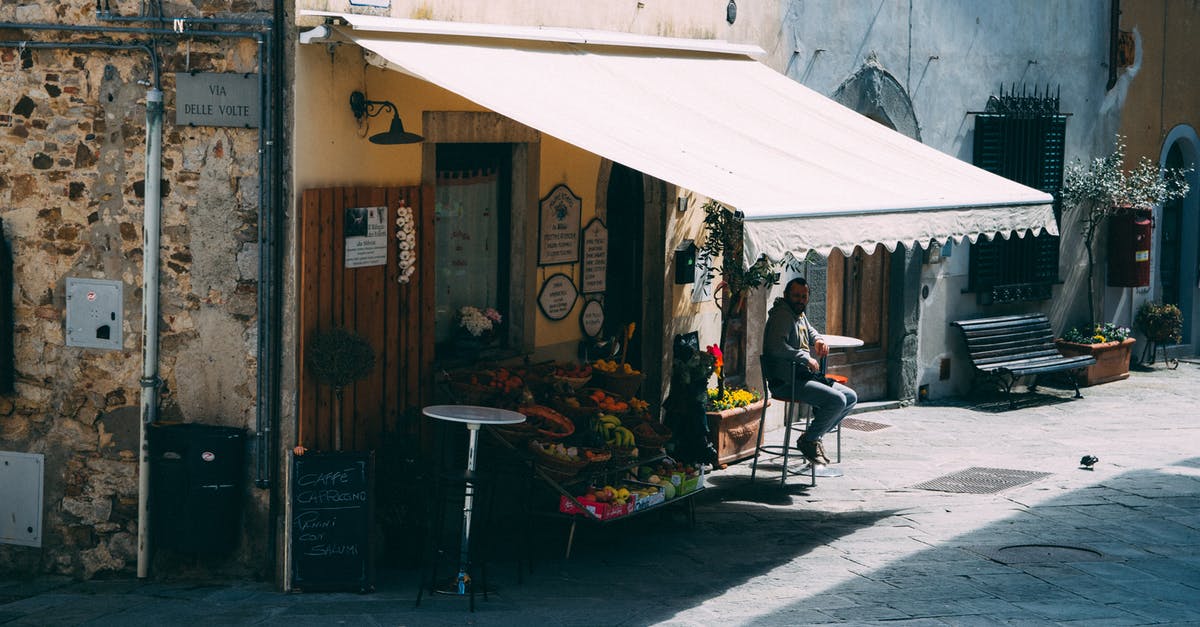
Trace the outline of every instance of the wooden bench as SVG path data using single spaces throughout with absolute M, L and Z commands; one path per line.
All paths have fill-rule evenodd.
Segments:
M 1036 377 L 1043 374 L 1068 373 L 1075 391 L 1075 398 L 1082 398 L 1074 372 L 1096 363 L 1093 356 L 1066 357 L 1060 354 L 1056 347 L 1048 318 L 1043 314 L 1026 314 L 957 321 L 950 323 L 963 331 L 968 353 L 974 367 L 987 378 L 997 381 L 1008 396 L 1010 408 L 1014 406 L 1010 389 L 1023 376 L 1034 376 L 1034 382 L 1028 388 L 1036 391 Z

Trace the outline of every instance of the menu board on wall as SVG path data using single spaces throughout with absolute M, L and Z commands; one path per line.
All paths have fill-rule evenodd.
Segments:
M 581 291 L 586 294 L 591 293 L 604 292 L 606 288 L 607 262 L 608 252 L 608 230 L 602 221 L 594 218 L 583 230 L 582 258 L 582 278 Z
M 349 207 L 344 210 L 343 232 L 345 253 L 345 268 L 353 268 L 385 265 L 387 258 L 387 243 L 386 222 L 387 208 L 383 206 L 374 207 Z
M 338 590 L 369 591 L 372 586 L 371 580 L 369 535 L 371 520 L 371 468 L 374 455 L 370 452 L 336 452 L 332 453 L 311 453 L 293 457 L 291 554 L 292 558 L 292 587 L 301 590 Z
M 581 204 L 581 198 L 573 194 L 566 185 L 560 184 L 540 201 L 539 222 L 539 240 L 538 265 L 549 265 L 575 263 L 579 261 L 579 239 Z
M 553 275 L 546 280 L 539 293 L 538 300 L 539 307 L 544 315 L 551 320 L 561 320 L 569 315 L 578 297 L 578 292 L 573 282 L 567 275 L 559 273 Z

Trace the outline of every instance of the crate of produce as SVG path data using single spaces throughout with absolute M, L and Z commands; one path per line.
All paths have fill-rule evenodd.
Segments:
M 696 491 L 705 487 L 705 474 L 704 467 L 702 466 L 696 470 L 694 474 L 683 476 L 678 487 L 678 495 L 684 495 Z
M 575 499 L 583 508 L 600 520 L 608 520 L 624 516 L 633 511 L 634 503 L 621 503 L 599 502 L 587 496 L 580 496 Z M 579 515 L 585 515 L 584 511 L 579 508 L 573 501 L 563 494 L 560 498 L 559 511 L 566 514 Z
M 636 481 L 626 481 L 621 486 L 630 489 L 634 511 L 640 511 L 666 502 L 664 486 L 657 484 L 653 484 Z

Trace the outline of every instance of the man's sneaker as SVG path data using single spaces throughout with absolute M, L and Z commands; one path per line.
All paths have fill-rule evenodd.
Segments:
M 819 463 L 826 464 L 826 465 L 830 463 L 830 461 L 824 450 L 822 441 L 817 441 L 816 444 L 818 454 L 821 460 Z
M 828 463 L 828 459 L 824 457 L 820 442 L 813 442 L 802 440 L 798 440 L 797 446 L 803 456 L 810 464 L 819 465 Z

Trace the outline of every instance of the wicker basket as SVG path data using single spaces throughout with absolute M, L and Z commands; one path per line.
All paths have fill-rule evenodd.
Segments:
M 651 421 L 643 421 L 631 428 L 637 445 L 653 448 L 659 448 L 666 444 L 672 437 L 673 433 L 667 426 L 657 422 Z
M 593 375 L 596 386 L 623 397 L 627 399 L 636 396 L 646 376 L 642 373 L 632 374 L 601 372 Z
M 624 464 L 634 461 L 638 456 L 638 449 L 635 447 L 609 447 L 613 454 L 612 463 Z
M 561 480 L 573 477 L 591 462 L 584 457 L 573 459 L 565 459 L 551 455 L 544 451 L 537 441 L 530 441 L 527 448 L 533 453 L 536 463 L 541 470 L 552 478 Z
M 573 390 L 578 390 L 588 384 L 592 378 L 591 376 L 578 378 L 555 375 L 550 378 L 556 382 L 560 382 L 566 384 Z

